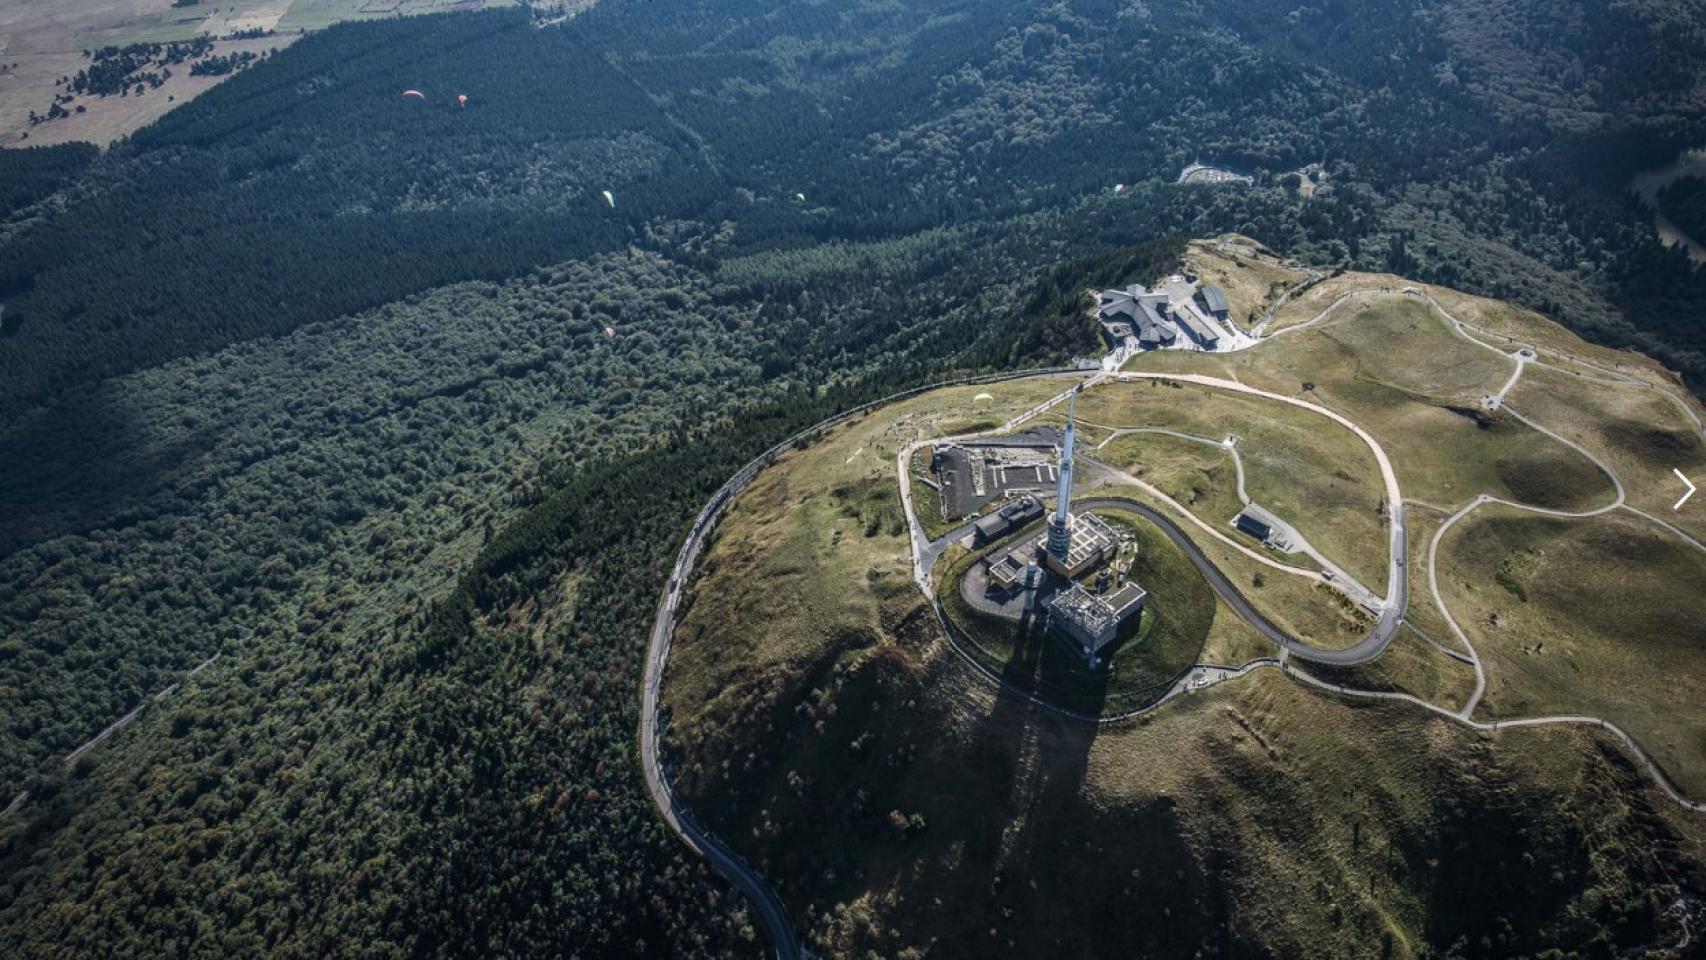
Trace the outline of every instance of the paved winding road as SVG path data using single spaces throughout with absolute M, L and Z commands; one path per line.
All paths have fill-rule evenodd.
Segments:
M 776 956 L 782 960 L 795 960 L 804 954 L 777 894 L 755 871 L 717 839 L 698 826 L 674 792 L 663 765 L 659 748 L 661 685 L 683 587 L 703 547 L 703 539 L 730 498 L 758 472 L 751 465 L 727 485 L 701 512 L 677 559 L 670 583 L 655 615 L 643 680 L 640 740 L 642 766 L 646 785 L 661 816 L 672 830 L 747 895 L 765 929 Z
M 727 506 L 772 460 L 800 440 L 809 438 L 863 413 L 913 395 L 954 385 L 994 383 L 1005 380 L 1053 376 L 1083 376 L 1083 371 L 1052 369 L 966 378 L 918 387 L 863 404 L 802 430 L 761 454 L 725 483 L 702 508 L 676 558 L 666 590 L 657 607 L 644 666 L 639 737 L 642 774 L 653 803 L 668 827 L 749 897 L 778 959 L 793 960 L 806 956 L 779 897 L 763 878 L 719 839 L 696 823 L 675 793 L 660 749 L 661 733 L 667 721 L 661 714 L 661 688 L 683 592 L 691 577 L 707 536 Z M 1015 419 L 1027 419 L 1049 405 L 1045 404 Z M 909 490 L 901 485 L 907 496 L 908 514 L 911 518 Z
M 1338 650 L 1321 649 L 1291 635 L 1276 625 L 1255 607 L 1172 518 L 1144 504 L 1127 498 L 1090 496 L 1074 500 L 1074 507 L 1085 510 L 1116 509 L 1135 513 L 1156 524 L 1186 555 L 1215 592 L 1245 622 L 1294 657 L 1323 665 L 1346 666 L 1366 662 L 1380 655 L 1396 633 L 1401 621 L 1402 609 L 1389 617 L 1383 613 L 1374 626 L 1356 645 Z

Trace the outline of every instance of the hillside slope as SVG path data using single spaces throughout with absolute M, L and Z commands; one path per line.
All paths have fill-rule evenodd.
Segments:
M 1015 380 L 976 400 L 971 387 L 938 392 L 877 411 L 771 466 L 728 510 L 693 584 L 665 676 L 666 733 L 676 783 L 688 806 L 773 884 L 814 949 L 826 956 L 1256 956 L 1316 954 L 1461 957 L 1675 955 L 1706 879 L 1706 820 L 1669 799 L 1618 739 L 1589 723 L 1486 732 L 1407 703 L 1339 697 L 1266 668 L 1165 703 L 1136 720 L 1096 726 L 1067 718 L 992 683 L 947 642 L 909 574 L 909 546 L 893 461 L 906 442 L 994 425 L 1063 385 Z M 1428 544 L 1443 520 L 1485 488 L 1516 500 L 1557 494 L 1519 482 L 1520 464 L 1570 448 L 1516 422 L 1482 452 L 1439 460 L 1457 432 L 1488 431 L 1463 415 L 1422 413 L 1479 386 L 1413 383 L 1398 406 L 1390 376 L 1427 376 L 1419 356 L 1454 376 L 1487 349 L 1412 312 L 1389 278 L 1346 274 L 1299 313 L 1309 319 L 1349 289 L 1392 291 L 1238 354 L 1142 354 L 1132 363 L 1212 373 L 1294 394 L 1300 389 L 1370 427 L 1396 459 L 1414 523 L 1410 632 L 1373 663 L 1342 671 L 1300 667 L 1336 683 L 1443 700 L 1480 718 L 1601 713 L 1635 734 L 1670 780 L 1698 799 L 1706 773 L 1696 718 L 1671 695 L 1701 682 L 1698 638 L 1686 635 L 1706 583 L 1697 545 L 1631 512 L 1542 524 L 1602 542 L 1596 523 L 1632 528 L 1612 555 L 1573 545 L 1552 566 L 1481 572 L 1560 545 L 1510 542 L 1497 514 L 1470 513 L 1439 554 L 1444 608 L 1429 595 Z M 1540 363 L 1601 363 L 1596 350 L 1537 316 L 1434 288 L 1459 316 L 1542 346 Z M 1463 624 L 1496 685 L 1479 714 L 1470 702 L 1474 677 L 1424 634 L 1450 639 L 1446 611 Z M 1632 550 L 1669 571 L 1669 583 L 1645 575 L 1622 607 L 1615 561 Z M 1591 419 L 1600 387 L 1578 383 L 1536 412 Z M 1259 575 L 1249 595 L 1276 611 L 1329 602 L 1322 594 L 1264 590 Z M 1607 353 L 1638 383 L 1682 393 L 1650 360 Z M 1109 410 L 1121 383 L 1088 389 L 1079 410 Z M 1589 470 L 1581 508 L 1600 511 L 1610 486 Z M 1608 585 L 1576 603 L 1560 568 Z M 1619 633 L 1604 628 L 1640 609 L 1645 617 Z M 1526 611 L 1497 586 L 1527 587 Z M 1520 387 L 1510 395 L 1510 418 L 1527 409 Z M 1192 245 L 1199 268 L 1217 248 Z M 955 588 L 939 561 L 938 590 Z M 1505 605 L 1490 619 L 1476 604 Z

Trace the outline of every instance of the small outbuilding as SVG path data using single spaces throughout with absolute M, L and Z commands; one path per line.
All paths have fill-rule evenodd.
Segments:
M 1270 525 L 1246 512 L 1241 512 L 1233 521 L 1235 527 L 1241 531 L 1260 541 L 1266 542 L 1272 534 L 1272 529 Z

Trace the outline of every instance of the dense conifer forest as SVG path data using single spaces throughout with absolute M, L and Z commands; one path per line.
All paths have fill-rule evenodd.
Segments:
M 0 798 L 30 795 L 0 820 L 0 954 L 244 956 L 755 955 L 761 946 L 743 905 L 652 816 L 633 758 L 639 660 L 662 577 L 696 508 L 739 464 L 792 430 L 866 398 L 955 373 L 1064 361 L 1093 347 L 1073 299 L 1083 285 L 1139 280 L 1174 259 L 1180 238 L 1233 230 L 1320 265 L 1388 269 L 1533 305 L 1601 341 L 1639 347 L 1706 383 L 1706 274 L 1655 240 L 1627 178 L 1706 138 L 1693 72 L 1706 38 L 1683 5 L 1590 3 L 1564 21 L 1538 0 L 1496 4 L 929 0 L 899 4 L 611 0 L 542 30 L 525 9 L 344 24 L 306 37 L 114 146 L 0 151 Z M 1252 185 L 1176 186 L 1178 169 L 1199 158 L 1251 174 Z M 1306 196 L 1279 175 L 1318 161 L 1326 173 Z M 139 707 L 133 723 L 68 763 L 75 748 Z

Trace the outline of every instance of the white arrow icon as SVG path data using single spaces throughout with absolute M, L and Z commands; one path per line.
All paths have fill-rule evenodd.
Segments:
M 1696 492 L 1696 487 L 1681 473 L 1679 469 L 1673 468 L 1673 471 L 1687 488 L 1687 492 L 1679 499 L 1673 507 L 1673 511 L 1678 511 L 1683 504 Z

